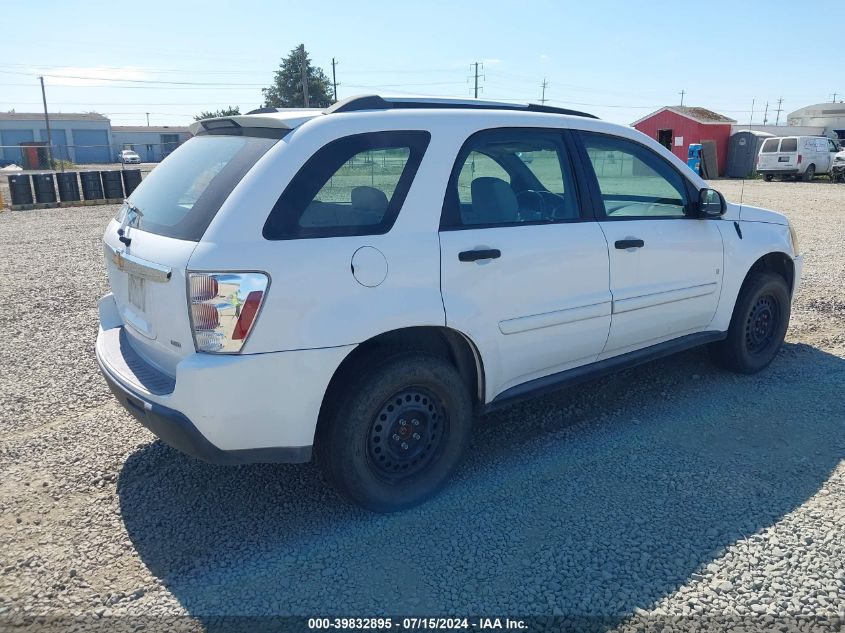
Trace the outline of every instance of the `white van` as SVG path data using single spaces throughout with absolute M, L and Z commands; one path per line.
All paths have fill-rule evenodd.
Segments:
M 827 137 L 809 136 L 770 137 L 762 145 L 758 159 L 757 171 L 763 175 L 766 181 L 771 181 L 776 175 L 785 178 L 793 176 L 807 182 L 811 181 L 816 174 L 824 174 L 829 173 L 835 155 L 839 150 L 835 143 Z

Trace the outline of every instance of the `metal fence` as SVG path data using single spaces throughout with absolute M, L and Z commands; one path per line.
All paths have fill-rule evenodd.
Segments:
M 118 155 L 124 150 L 130 150 L 136 153 L 140 163 L 157 163 L 164 159 L 182 143 L 176 142 L 154 143 L 114 144 L 101 145 L 55 144 L 49 147 L 46 143 L 30 142 L 16 145 L 0 145 L 0 168 L 14 164 L 26 170 L 39 170 L 52 169 L 58 171 L 74 169 L 78 166 L 89 165 L 117 164 L 122 162 Z

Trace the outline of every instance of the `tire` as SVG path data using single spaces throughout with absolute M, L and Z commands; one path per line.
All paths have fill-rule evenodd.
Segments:
M 815 173 L 815 168 L 814 164 L 810 164 L 802 175 L 800 179 L 804 182 L 809 182 L 813 180 Z
M 764 176 L 764 180 L 767 182 L 771 182 L 773 180 L 774 176 L 771 174 L 765 174 Z
M 435 355 L 413 351 L 399 351 L 368 359 L 346 374 L 351 379 L 334 394 L 318 427 L 316 442 L 316 459 L 326 479 L 343 496 L 366 509 L 378 512 L 390 512 L 414 506 L 435 494 L 446 482 L 458 464 L 470 437 L 473 411 L 470 395 L 461 376 L 451 363 Z
M 782 276 L 770 273 L 752 273 L 746 280 L 736 303 L 726 339 L 713 345 L 712 349 L 717 362 L 724 367 L 738 373 L 752 374 L 760 371 L 770 364 L 782 346 L 789 322 L 791 302 L 788 286 Z

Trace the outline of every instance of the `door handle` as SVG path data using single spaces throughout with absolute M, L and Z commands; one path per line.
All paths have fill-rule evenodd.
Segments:
M 642 248 L 644 245 L 644 241 L 641 239 L 626 239 L 615 241 L 615 248 L 621 250 L 631 248 Z
M 476 250 L 472 250 L 459 252 L 458 257 L 459 261 L 464 262 L 471 262 L 486 259 L 495 259 L 501 257 L 501 251 L 497 249 L 480 249 Z

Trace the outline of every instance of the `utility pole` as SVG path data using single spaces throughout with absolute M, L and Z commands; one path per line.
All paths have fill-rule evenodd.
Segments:
M 301 78 L 304 103 L 305 108 L 309 108 L 309 100 L 307 78 L 307 59 L 304 44 L 300 44 L 301 62 Z
M 146 112 L 146 116 L 147 126 L 148 128 L 150 126 L 149 117 L 150 113 L 148 112 Z
M 44 80 L 44 76 L 39 76 L 40 81 L 46 128 L 48 145 L 47 150 L 47 157 L 49 170 L 53 168 L 52 151 L 52 137 L 45 91 Z
M 775 125 L 779 125 L 779 117 L 782 110 L 781 105 L 783 98 L 779 98 L 778 101 L 778 107 L 776 111 L 777 115 L 776 117 L 776 121 Z
M 685 90 L 683 88 L 680 92 L 681 100 L 680 105 L 683 106 L 683 103 L 685 94 Z
M 763 120 L 763 125 L 766 125 L 768 120 L 767 117 L 767 115 L 769 104 L 770 103 L 766 102 Z
M 479 85 L 479 67 L 480 65 L 478 61 L 471 65 L 474 66 L 474 98 L 478 99 Z M 481 64 L 482 70 L 483 68 L 483 64 Z
M 334 100 L 336 101 L 338 100 L 337 93 L 336 69 L 336 60 L 332 57 L 332 76 L 333 88 Z
M 833 93 L 832 94 L 832 102 L 835 103 L 838 95 L 839 94 L 835 92 Z
M 548 85 L 546 78 L 544 76 L 544 79 L 541 85 L 542 91 L 542 95 L 540 101 L 541 105 L 546 104 L 544 103 L 548 100 L 545 98 L 545 92 Z

